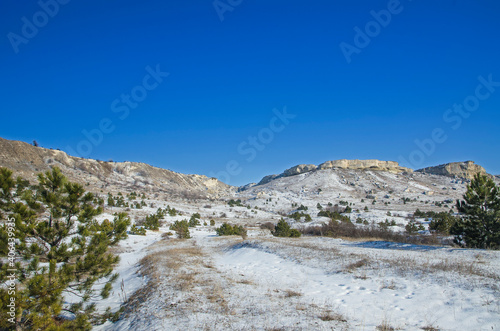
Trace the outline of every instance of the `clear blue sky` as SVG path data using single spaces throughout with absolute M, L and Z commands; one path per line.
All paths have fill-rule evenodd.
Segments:
M 102 160 L 138 161 L 184 173 L 216 175 L 234 185 L 241 185 L 301 163 L 318 163 L 339 158 L 393 160 L 414 168 L 455 161 L 473 160 L 495 174 L 500 174 L 500 81 L 500 2 L 496 0 L 443 0 L 359 1 L 345 0 L 329 1 L 219 0 L 217 10 L 212 0 L 120 1 L 43 0 L 46 12 L 37 1 L 3 0 L 0 6 L 1 137 L 29 142 L 35 139 L 43 146 Z M 274 108 L 281 112 L 285 106 L 288 114 L 296 115 L 285 126 L 275 118 Z M 471 111 L 453 112 L 453 105 L 463 105 L 465 99 Z M 85 136 L 83 130 L 94 134 L 92 140 Z M 494 81 L 486 87 L 479 79 Z M 160 70 L 155 80 L 149 72 Z M 371 12 L 379 13 L 378 24 Z M 229 169 L 232 175 L 221 173 Z

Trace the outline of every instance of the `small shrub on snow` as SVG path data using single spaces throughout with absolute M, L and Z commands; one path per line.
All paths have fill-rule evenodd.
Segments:
M 244 207 L 244 205 L 243 205 L 241 200 L 240 199 L 236 200 L 232 199 L 230 200 L 229 200 L 228 204 L 230 207 L 239 206 Z
M 308 222 L 312 221 L 312 219 L 310 215 L 302 212 L 295 212 L 289 216 L 291 218 L 297 221 L 298 221 L 303 217 L 306 222 Z
M 146 235 L 146 229 L 142 227 L 138 227 L 134 224 L 131 228 L 129 232 L 132 235 Z
M 187 220 L 183 220 L 181 221 L 176 221 L 171 225 L 169 229 L 177 232 L 177 236 L 180 239 L 186 239 L 191 238 L 189 231 L 189 224 Z
M 350 222 L 350 218 L 348 216 L 344 216 L 339 213 L 338 211 L 327 210 L 323 210 L 318 213 L 318 216 L 327 217 L 333 220 L 339 220 L 345 222 Z
M 453 216 L 446 212 L 441 212 L 435 214 L 429 224 L 429 230 L 434 231 L 447 235 L 450 233 L 450 230 L 457 220 L 457 218 Z
M 237 225 L 233 226 L 227 223 L 223 223 L 220 227 L 216 229 L 216 231 L 217 235 L 221 236 L 228 235 L 239 235 L 243 237 L 244 238 L 246 238 L 247 234 L 247 230 L 241 226 Z
M 300 237 L 301 233 L 296 229 L 291 229 L 290 225 L 282 218 L 281 219 L 275 227 L 273 232 L 272 230 L 272 235 L 279 237 Z
M 411 220 L 406 224 L 405 228 L 406 232 L 411 235 L 418 233 L 418 231 L 422 231 L 425 230 L 425 227 L 420 223 L 415 222 L 417 221 Z
M 193 214 L 190 219 L 189 222 L 188 226 L 191 227 L 197 227 L 195 226 L 200 225 L 199 217 L 199 213 L 198 215 L 194 214 Z

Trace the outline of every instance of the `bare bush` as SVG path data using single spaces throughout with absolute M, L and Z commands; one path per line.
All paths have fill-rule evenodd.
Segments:
M 443 244 L 439 237 L 434 235 L 415 235 L 411 236 L 395 232 L 391 230 L 372 225 L 370 226 L 357 226 L 350 222 L 336 221 L 332 220 L 329 222 L 319 226 L 312 226 L 306 227 L 304 226 L 299 229 L 301 233 L 305 235 L 353 238 L 357 239 L 370 238 L 395 242 L 415 244 L 438 245 Z
M 267 222 L 265 223 L 264 223 L 260 225 L 260 229 L 267 229 L 271 231 L 273 231 L 275 228 L 275 224 L 274 224 L 271 222 Z

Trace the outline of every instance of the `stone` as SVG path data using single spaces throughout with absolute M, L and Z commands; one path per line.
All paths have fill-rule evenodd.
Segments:
M 492 176 L 487 174 L 484 168 L 476 164 L 472 161 L 466 161 L 464 162 L 454 162 L 431 167 L 427 167 L 422 169 L 416 170 L 416 172 L 438 175 L 446 176 L 455 178 L 456 177 L 462 178 L 470 180 L 477 174 Z
M 395 173 L 400 173 L 404 172 L 411 173 L 414 171 L 412 169 L 399 166 L 398 162 L 392 161 L 368 160 L 350 160 L 342 159 L 340 160 L 328 161 L 319 165 L 318 169 L 327 169 L 338 168 L 358 170 L 368 170 L 383 171 L 387 171 Z
M 301 164 L 303 165 L 298 165 L 286 170 L 283 174 L 284 177 L 292 176 L 301 174 L 316 170 L 317 168 L 317 166 L 312 164 Z

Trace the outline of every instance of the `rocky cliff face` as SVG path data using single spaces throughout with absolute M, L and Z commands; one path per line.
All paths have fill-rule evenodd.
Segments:
M 186 175 L 140 163 L 132 162 L 106 162 L 69 156 L 65 152 L 37 147 L 18 141 L 12 141 L 0 138 L 0 166 L 10 168 L 15 174 L 31 180 L 36 180 L 36 174 L 48 170 L 54 166 L 59 167 L 70 180 L 86 185 L 88 190 L 93 189 L 105 189 L 105 191 L 125 191 L 130 190 L 147 191 L 182 197 L 216 198 L 230 193 L 234 188 L 221 182 L 214 178 L 198 175 Z
M 285 177 L 297 175 L 308 172 L 313 171 L 317 169 L 317 166 L 315 165 L 310 164 L 306 165 L 305 164 L 301 165 L 298 165 L 286 170 L 285 171 L 283 174 Z
M 414 171 L 409 168 L 401 167 L 397 162 L 393 161 L 367 160 L 350 160 L 342 159 L 340 160 L 328 161 L 320 165 L 318 169 L 322 169 L 341 168 L 346 169 L 365 170 L 386 171 L 396 173 L 406 172 L 410 173 Z
M 457 162 L 449 163 L 431 167 L 415 170 L 418 172 L 439 175 L 451 177 L 456 177 L 468 179 L 472 179 L 477 174 L 487 175 L 486 170 L 482 167 L 476 164 L 472 161 L 466 161 L 464 162 Z

